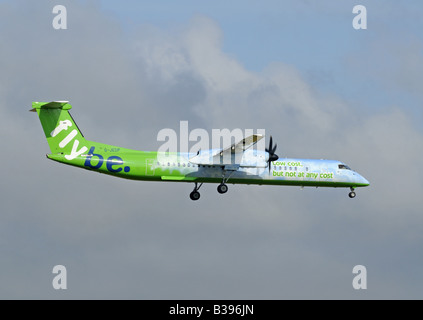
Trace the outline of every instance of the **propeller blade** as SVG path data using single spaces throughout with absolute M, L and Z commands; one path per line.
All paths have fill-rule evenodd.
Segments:
M 269 153 L 269 157 L 267 161 L 268 163 L 269 175 L 270 173 L 271 167 L 271 163 L 274 161 L 278 160 L 279 157 L 275 154 L 276 148 L 277 148 L 277 144 L 276 143 L 274 147 L 273 144 L 273 139 L 271 135 L 270 137 L 269 144 L 269 148 L 266 148 L 265 151 Z

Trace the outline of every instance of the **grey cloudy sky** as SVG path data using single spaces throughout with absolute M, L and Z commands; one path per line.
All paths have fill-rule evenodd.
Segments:
M 352 29 L 352 8 L 357 1 L 321 1 L 319 6 L 309 1 L 264 1 L 260 8 L 247 2 L 239 9 L 239 0 L 222 9 L 215 3 L 199 5 L 187 0 L 178 6 L 163 0 L 162 7 L 134 0 L 119 8 L 115 1 L 60 1 L 68 10 L 68 30 L 53 30 L 52 1 L 0 1 L 0 138 L 2 177 L 0 184 L 1 203 L 0 228 L 0 299 L 116 298 L 149 299 L 361 299 L 422 298 L 423 176 L 418 164 L 423 155 L 422 96 L 423 71 L 421 3 L 413 0 L 398 8 L 395 1 L 363 1 L 368 9 L 368 30 Z M 371 181 L 371 187 L 358 190 L 357 198 L 350 200 L 345 189 L 230 186 L 228 194 L 218 195 L 215 185 L 203 185 L 201 201 L 193 202 L 187 196 L 194 186 L 187 184 L 137 182 L 117 179 L 50 162 L 44 156 L 49 150 L 37 117 L 29 111 L 32 101 L 70 100 L 76 122 L 88 139 L 140 150 L 158 150 L 157 133 L 164 128 L 179 129 L 179 121 L 188 120 L 190 129 L 237 128 L 264 128 L 277 142 L 280 157 L 325 158 L 343 160 Z M 62 292 L 52 289 L 53 265 L 64 264 L 68 271 L 68 289 Z M 363 264 L 368 270 L 368 290 L 359 292 L 352 288 L 353 266 Z

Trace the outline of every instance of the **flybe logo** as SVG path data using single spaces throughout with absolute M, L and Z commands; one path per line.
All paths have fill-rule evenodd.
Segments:
M 84 146 L 79 150 L 78 149 L 79 144 L 79 140 L 75 139 L 72 147 L 71 152 L 69 155 L 65 155 L 66 160 L 72 160 L 74 159 L 88 150 L 88 148 Z M 56 127 L 51 133 L 51 137 L 53 137 L 57 136 L 60 132 L 64 130 L 68 130 L 68 128 L 72 126 L 72 124 L 69 120 L 59 121 L 59 126 Z M 76 137 L 78 133 L 76 129 L 74 129 L 59 143 L 59 147 L 63 149 L 64 148 Z
M 89 153 L 84 164 L 84 165 L 93 169 L 99 169 L 103 164 L 103 162 L 106 162 L 106 167 L 108 171 L 114 173 L 120 173 L 123 169 L 125 173 L 130 171 L 130 166 L 126 166 L 122 169 L 121 165 L 124 163 L 123 159 L 117 156 L 111 156 L 105 160 L 103 156 L 99 154 L 95 154 L 94 151 L 95 151 L 95 147 L 91 147 L 89 151 Z M 94 156 L 95 157 L 98 158 L 96 164 L 92 164 L 92 160 Z
M 117 156 L 111 156 L 106 159 L 100 154 L 94 154 L 95 148 L 93 145 L 90 149 L 84 163 L 84 166 L 94 169 L 98 169 L 102 167 L 103 163 L 106 162 L 106 167 L 108 171 L 114 173 L 118 173 L 122 171 L 126 172 L 130 172 L 130 167 L 126 166 L 122 168 L 124 162 L 122 158 Z M 88 149 L 85 145 L 78 150 L 79 145 L 80 141 L 76 138 L 73 142 L 73 145 L 70 154 L 63 156 L 68 160 L 72 160 L 86 152 Z M 58 126 L 51 132 L 51 137 L 55 137 L 63 130 L 67 131 L 72 125 L 71 121 L 67 120 L 63 120 L 65 121 L 60 121 Z M 62 149 L 66 147 L 77 135 L 78 131 L 74 129 L 59 143 L 59 147 Z

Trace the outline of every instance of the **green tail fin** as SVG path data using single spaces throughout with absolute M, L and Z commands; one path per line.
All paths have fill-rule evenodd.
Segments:
M 29 111 L 38 112 L 40 120 L 52 154 L 65 154 L 66 160 L 71 160 L 75 158 L 88 150 L 86 146 L 84 146 L 86 141 L 69 112 L 72 107 L 67 101 L 55 101 L 53 102 L 33 102 L 32 105 L 33 109 Z M 80 143 L 83 147 L 79 146 Z

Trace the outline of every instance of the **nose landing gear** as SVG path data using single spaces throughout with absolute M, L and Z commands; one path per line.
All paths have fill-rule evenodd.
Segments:
M 355 194 L 354 189 L 356 188 L 350 187 L 351 192 L 348 194 L 350 198 L 355 198 L 356 196 L 356 192 Z

